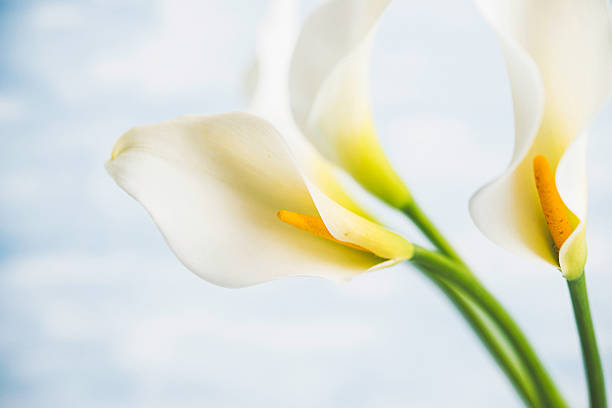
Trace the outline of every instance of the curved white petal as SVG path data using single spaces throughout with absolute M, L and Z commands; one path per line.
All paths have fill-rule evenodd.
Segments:
M 311 14 L 302 29 L 294 53 L 290 77 L 291 101 L 293 112 L 300 127 L 306 128 L 314 105 L 325 82 L 340 63 L 360 48 L 364 51 L 369 48 L 372 33 L 381 14 L 390 2 L 390 0 L 329 0 Z M 355 102 L 355 109 L 360 108 L 368 113 L 367 81 L 355 81 L 355 95 L 359 97 Z M 354 66 L 353 74 L 358 75 L 368 71 L 368 63 Z
M 189 269 L 201 277 L 216 284 L 229 287 L 244 286 L 285 276 L 305 275 L 341 279 L 347 279 L 384 261 L 371 253 L 355 250 L 295 228 L 280 221 L 276 214 L 281 209 L 314 216 L 319 214 L 302 175 L 296 167 L 284 141 L 275 129 L 263 120 L 243 112 L 209 116 L 185 116 L 158 124 L 134 128 L 120 138 L 106 167 L 116 182 L 146 208 L 176 255 Z M 325 224 L 335 216 L 352 216 L 369 223 L 341 207 L 340 213 L 324 217 Z M 394 242 L 399 237 L 385 230 L 382 234 Z M 331 202 L 322 205 L 326 215 Z M 367 241 L 355 240 L 363 248 Z M 408 249 L 412 247 L 407 241 L 401 240 Z
M 367 249 L 381 258 L 390 260 L 372 267 L 377 269 L 382 265 L 386 267 L 391 266 L 412 257 L 414 250 L 413 245 L 408 245 L 405 239 L 389 231 L 377 224 L 349 211 L 332 200 L 312 183 L 307 182 L 310 194 L 327 228 L 336 239 L 354 244 Z
M 514 101 L 515 129 L 515 146 L 512 161 L 504 174 L 492 182 L 481 188 L 470 200 L 470 213 L 477 227 L 490 239 L 499 245 L 523 256 L 537 256 L 551 263 L 555 262 L 546 225 L 541 223 L 539 204 L 534 185 L 528 181 L 531 173 L 531 167 L 528 163 L 520 167 L 533 143 L 540 126 L 544 102 L 544 95 L 537 67 L 531 58 L 516 44 L 510 40 L 500 36 L 510 81 Z M 521 183 L 526 184 L 529 188 L 521 187 Z M 523 173 L 518 176 L 519 166 Z M 518 188 L 513 187 L 518 183 Z
M 509 167 L 501 177 L 479 190 L 471 200 L 470 209 L 475 223 L 490 239 L 507 248 L 523 255 L 535 256 L 557 265 L 557 259 L 537 196 L 532 167 L 533 158 L 540 154 L 546 156 L 555 170 L 557 186 L 568 209 L 575 231 L 562 247 L 560 253 L 560 265 L 567 278 L 575 277 L 582 269 L 586 260 L 584 237 L 584 226 L 586 219 L 586 182 L 584 176 L 585 155 L 584 142 L 576 139 L 600 109 L 612 89 L 612 21 L 607 0 L 476 0 L 483 14 L 494 29 L 500 41 L 508 70 L 513 95 L 515 115 L 515 151 Z
M 299 1 L 295 0 L 271 0 L 267 12 L 259 26 L 258 31 L 256 49 L 256 60 L 251 66 L 247 74 L 249 86 L 247 90 L 249 101 L 249 109 L 258 115 L 264 117 L 273 123 L 280 121 L 281 123 L 291 119 L 288 78 L 289 66 L 298 30 L 297 14 Z
M 329 197 L 351 211 L 370 219 L 372 218 L 349 196 L 338 177 L 339 168 L 324 158 L 320 154 L 305 138 L 294 122 L 289 101 L 289 68 L 298 30 L 297 15 L 299 0 L 271 0 L 268 10 L 260 25 L 257 40 L 257 56 L 247 72 L 247 92 L 249 99 L 249 111 L 271 122 L 289 144 L 294 157 L 298 160 L 301 170 Z
M 391 0 L 330 0 L 314 12 L 307 20 L 299 36 L 292 59 L 289 82 L 292 111 L 298 126 L 324 156 L 342 167 L 367 189 L 393 206 L 401 207 L 410 201 L 410 194 L 389 163 L 378 141 L 374 128 L 370 106 L 368 81 L 371 45 L 377 22 Z
M 586 242 L 587 195 L 586 157 L 587 151 L 587 134 L 583 133 L 572 142 L 560 160 L 556 170 L 556 180 L 559 193 L 567 206 L 572 212 L 578 216 L 579 222 L 572 234 L 559 251 L 559 264 L 567 279 L 575 279 L 582 274 L 587 253 Z

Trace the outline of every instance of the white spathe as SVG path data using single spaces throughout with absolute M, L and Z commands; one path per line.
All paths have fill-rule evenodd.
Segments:
M 402 207 L 411 201 L 410 194 L 389 163 L 380 145 L 375 131 L 370 104 L 368 75 L 370 71 L 370 58 L 372 42 L 376 26 L 390 0 L 329 0 L 313 12 L 304 24 L 297 40 L 291 62 L 289 81 L 290 101 L 293 115 L 298 126 L 304 134 L 326 158 L 344 168 L 365 188 L 394 207 Z
M 560 267 L 566 278 L 573 279 L 581 275 L 586 261 L 585 227 L 587 213 L 586 170 L 586 131 L 589 123 L 602 107 L 612 89 L 612 20 L 608 0 L 476 0 L 481 12 L 493 28 L 500 42 L 506 62 L 513 97 L 515 120 L 515 149 L 510 165 L 504 174 L 478 191 L 471 199 L 470 208 L 473 220 L 482 232 L 493 241 L 518 254 L 539 258 Z M 539 202 L 532 167 L 533 158 L 537 155 L 545 155 L 553 167 L 558 190 L 570 214 L 570 221 L 575 230 L 560 249 L 558 260 Z
M 146 208 L 176 255 L 189 269 L 207 281 L 226 287 L 240 287 L 287 276 L 319 276 L 343 281 L 382 264 L 386 266 L 408 259 L 412 254 L 412 245 L 401 237 L 347 210 L 325 195 L 297 166 L 283 138 L 267 121 L 249 114 L 236 112 L 217 115 L 191 115 L 152 125 L 136 127 L 122 136 L 114 147 L 111 160 L 106 164 L 107 170 L 119 185 Z M 280 209 L 321 217 L 327 228 L 336 239 L 368 249 L 370 253 L 347 247 L 290 226 L 276 217 Z
M 246 75 L 246 90 L 250 112 L 270 122 L 281 134 L 289 145 L 300 167 L 319 187 L 324 193 L 344 207 L 367 218 L 372 219 L 350 196 L 340 181 L 338 167 L 324 158 L 304 136 L 296 124 L 292 114 L 289 99 L 289 68 L 298 31 L 297 12 L 300 1 L 294 0 L 271 0 L 267 12 L 260 23 L 257 38 L 256 57 Z

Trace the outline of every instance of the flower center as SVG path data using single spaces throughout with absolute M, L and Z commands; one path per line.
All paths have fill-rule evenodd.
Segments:
M 320 218 L 285 210 L 281 210 L 277 212 L 278 219 L 290 225 L 307 232 L 354 249 L 367 252 L 372 252 L 367 249 L 349 242 L 341 241 L 335 238 L 326 227 L 322 219 Z
M 537 155 L 533 161 L 533 167 L 536 185 L 541 205 L 546 221 L 549 230 L 553 239 L 557 252 L 558 252 L 573 230 L 570 224 L 566 208 L 558 192 L 555 181 L 554 175 L 547 159 L 541 155 Z

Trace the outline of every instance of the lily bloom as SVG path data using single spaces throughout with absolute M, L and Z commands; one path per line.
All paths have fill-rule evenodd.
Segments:
M 319 276 L 333 279 L 346 280 L 369 269 L 389 266 L 410 258 L 414 252 L 412 244 L 398 235 L 348 210 L 327 196 L 298 165 L 282 136 L 267 121 L 252 115 L 238 112 L 210 116 L 198 115 L 186 116 L 153 125 L 136 127 L 124 134 L 117 142 L 105 167 L 116 183 L 143 205 L 150 214 L 173 251 L 186 267 L 205 280 L 225 287 L 239 287 L 286 276 Z
M 106 168 L 117 183 L 147 209 L 173 251 L 186 267 L 207 281 L 226 287 L 239 287 L 287 276 L 316 276 L 345 281 L 368 270 L 390 266 L 411 258 L 414 249 L 410 242 L 370 220 L 343 189 L 336 178 L 334 166 L 326 160 L 309 144 L 295 124 L 290 111 L 288 89 L 280 78 L 287 78 L 290 51 L 292 47 L 290 14 L 294 11 L 295 2 L 280 1 L 269 11 L 258 46 L 257 80 L 253 92 L 251 114 L 236 112 L 217 115 L 190 115 L 153 125 L 137 127 L 124 134 L 116 144 Z M 277 57 L 278 52 L 285 56 L 285 67 Z
M 306 171 L 324 193 L 344 207 L 367 218 L 372 219 L 353 199 L 340 180 L 340 172 L 337 166 L 324 158 L 305 137 L 295 123 L 289 101 L 289 68 L 298 29 L 297 16 L 299 0 L 272 0 L 265 15 L 260 24 L 257 39 L 257 57 L 248 70 L 245 83 L 250 112 L 270 122 L 283 136 L 292 147 L 292 151 L 301 168 Z
M 494 242 L 517 253 L 542 259 L 560 268 L 566 278 L 571 281 L 582 275 L 586 261 L 585 229 L 587 213 L 586 163 L 587 126 L 602 107 L 612 90 L 612 20 L 608 0 L 567 0 L 545 1 L 517 0 L 476 0 L 481 12 L 493 28 L 501 45 L 509 76 L 514 103 L 515 125 L 515 147 L 511 162 L 504 174 L 478 191 L 471 200 L 470 208 L 473 219 L 481 231 Z
M 293 54 L 289 75 L 289 92 L 291 108 L 295 121 L 302 132 L 327 159 L 346 170 L 366 189 L 392 206 L 402 208 L 412 202 L 410 193 L 393 169 L 383 151 L 376 134 L 369 99 L 369 74 L 371 49 L 377 23 L 391 0 L 330 0 L 325 3 L 307 19 L 297 40 Z

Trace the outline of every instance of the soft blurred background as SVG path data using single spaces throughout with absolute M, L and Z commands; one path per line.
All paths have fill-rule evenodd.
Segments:
M 312 278 L 285 279 L 239 290 L 222 289 L 200 280 L 175 259 L 145 211 L 114 184 L 103 168 L 115 140 L 133 125 L 160 121 L 186 113 L 214 113 L 246 108 L 241 79 L 254 54 L 256 29 L 267 8 L 267 0 L 145 0 L 5 1 L 0 1 L 0 126 L 2 158 L 0 165 L 0 407 L 398 407 L 515 407 L 521 405 L 505 378 L 452 307 L 426 279 L 406 265 L 364 275 L 345 285 Z M 577 337 L 565 283 L 553 268 L 520 260 L 489 243 L 474 227 L 467 212 L 467 200 L 476 189 L 502 171 L 512 155 L 513 133 L 511 98 L 503 60 L 493 34 L 468 0 L 394 1 L 381 22 L 374 50 L 372 85 L 376 122 L 386 151 L 419 200 L 522 325 L 573 406 L 586 406 L 585 387 Z M 589 156 L 590 205 L 588 283 L 610 390 L 612 386 L 612 274 L 609 265 L 612 225 L 612 108 L 610 103 L 592 125 Z M 319 1 L 305 1 L 301 9 L 302 20 Z

